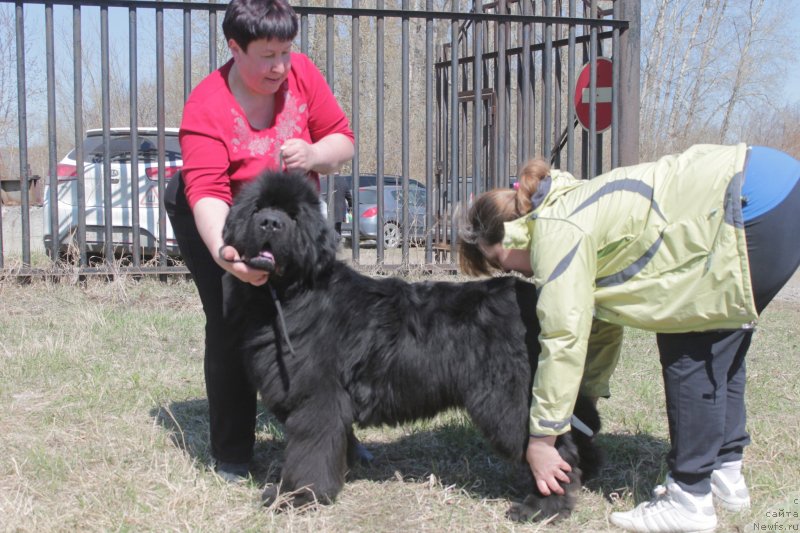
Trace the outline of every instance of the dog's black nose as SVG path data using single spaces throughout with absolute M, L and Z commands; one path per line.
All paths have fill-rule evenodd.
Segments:
M 256 224 L 263 230 L 273 232 L 282 230 L 285 226 L 285 224 L 281 217 L 277 213 L 269 212 L 264 212 L 256 215 Z

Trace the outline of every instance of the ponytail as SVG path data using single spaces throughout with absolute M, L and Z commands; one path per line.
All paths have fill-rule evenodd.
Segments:
M 519 185 L 516 191 L 515 203 L 516 211 L 520 217 L 532 211 L 531 198 L 538 189 L 540 182 L 550 173 L 550 166 L 542 159 L 538 158 L 528 160 L 520 170 L 518 180 Z

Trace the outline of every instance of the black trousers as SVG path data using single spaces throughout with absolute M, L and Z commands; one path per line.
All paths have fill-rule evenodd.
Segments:
M 745 357 L 751 342 L 753 330 L 735 330 L 674 334 L 657 334 L 657 340 L 664 379 L 671 448 L 666 460 L 672 477 L 685 490 L 695 493 L 707 493 L 710 489 L 710 473 L 724 462 L 742 459 L 743 447 L 751 441 L 745 428 L 746 418 L 744 395 L 745 391 Z M 757 310 L 761 312 L 800 266 L 800 186 L 799 182 L 790 194 L 777 207 L 745 224 L 750 271 Z
M 166 208 L 183 258 L 197 287 L 206 319 L 205 338 L 204 372 L 209 408 L 211 454 L 216 461 L 244 463 L 251 459 L 255 440 L 256 394 L 247 377 L 242 356 L 234 347 L 233 339 L 223 317 L 225 294 L 223 290 L 222 277 L 225 271 L 216 264 L 197 230 L 193 215 L 186 200 L 182 180 L 177 175 L 168 185 L 165 197 Z

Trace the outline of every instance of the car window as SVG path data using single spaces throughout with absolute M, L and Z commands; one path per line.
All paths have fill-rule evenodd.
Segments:
M 424 207 L 426 204 L 426 191 L 412 186 L 409 190 L 409 205 L 416 207 Z M 394 189 L 389 193 L 398 205 L 402 205 L 403 195 L 402 189 Z
M 364 204 L 377 204 L 377 191 L 373 189 L 369 190 L 359 189 L 359 203 Z
M 132 140 L 130 135 L 113 135 L 110 140 L 109 149 L 111 160 L 128 160 L 132 152 Z M 90 135 L 85 138 L 83 143 L 84 161 L 89 163 L 102 161 L 103 153 L 103 135 Z M 139 134 L 137 138 L 139 157 L 145 161 L 151 161 L 157 159 L 157 135 Z M 182 158 L 178 136 L 165 136 L 165 156 L 168 161 Z M 69 156 L 74 160 L 76 150 L 72 150 Z
M 376 175 L 372 174 L 360 174 L 359 177 L 359 184 L 358 182 L 359 187 L 368 187 L 377 185 L 377 179 Z
M 409 194 L 410 204 L 418 207 L 422 207 L 426 205 L 426 193 L 424 189 L 410 189 Z

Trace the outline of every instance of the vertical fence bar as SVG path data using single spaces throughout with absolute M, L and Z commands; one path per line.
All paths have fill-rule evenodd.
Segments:
M 564 81 L 563 72 L 563 62 L 562 58 L 563 46 L 553 48 L 554 87 L 555 93 L 554 104 L 553 133 L 554 145 L 553 154 L 551 158 L 552 164 L 557 168 L 562 168 L 562 159 L 561 159 L 563 144 L 562 132 L 563 98 L 563 85 Z M 556 39 L 560 39 L 561 33 L 561 26 L 557 24 L 555 33 Z M 558 16 L 562 15 L 559 11 Z
M 27 121 L 26 92 L 24 40 L 24 9 L 22 1 L 18 1 L 15 6 L 16 55 L 17 95 L 19 142 L 19 175 L 21 176 L 27 172 L 28 151 L 27 146 Z M 50 182 L 51 199 L 55 198 L 54 188 L 56 187 L 55 176 L 51 174 L 48 178 Z M 51 219 L 51 234 L 57 235 L 57 223 Z M 0 267 L 4 266 L 3 248 L 0 246 Z M 2 244 L 2 215 L 0 215 L 0 244 Z M 51 246 L 52 250 L 57 250 L 56 246 Z M 55 231 L 52 230 L 55 223 Z M 55 253 L 52 257 L 56 257 Z
M 639 0 L 617 0 L 620 4 L 619 16 L 629 22 L 628 26 L 620 36 L 620 47 L 619 60 L 614 62 L 619 65 L 620 73 L 620 82 L 619 101 L 624 104 L 619 107 L 619 143 L 620 149 L 619 164 L 623 166 L 638 164 L 640 155 L 639 151 L 640 141 L 639 137 L 640 115 L 640 30 L 641 8 Z
M 17 2 L 14 11 L 14 22 L 16 34 L 17 74 L 17 117 L 19 132 L 19 176 L 27 172 L 28 150 L 28 117 L 25 96 L 25 44 L 25 12 L 21 2 Z M 0 213 L 0 267 L 6 266 L 3 254 L 3 217 Z M 51 187 L 55 187 L 55 175 L 48 176 Z
M 183 75 L 184 101 L 188 100 L 189 95 L 192 87 L 192 45 L 191 22 L 191 11 L 188 7 L 183 10 Z M 192 0 L 183 0 L 188 4 Z
M 435 137 L 435 175 L 436 199 L 437 203 L 436 210 L 438 216 L 436 230 L 436 242 L 442 247 L 446 246 L 447 208 L 447 199 L 445 194 L 447 177 L 446 172 L 446 124 L 448 115 L 446 90 L 447 84 L 447 69 L 439 65 L 437 60 L 436 73 L 435 95 L 437 107 Z M 439 49 L 444 48 L 440 44 Z
M 158 245 L 158 265 L 164 268 L 167 264 L 166 239 L 165 175 L 165 127 L 166 123 L 165 114 L 165 67 L 164 54 L 165 50 L 164 43 L 164 9 L 159 5 L 156 9 L 156 104 L 158 174 L 158 230 L 159 234 Z
M 300 21 L 301 53 L 308 55 L 309 40 L 308 35 L 309 28 L 308 27 L 308 17 L 305 13 L 300 16 Z M 301 7 L 308 7 L 308 0 L 301 0 Z
M 326 80 L 331 91 L 335 93 L 334 81 L 335 79 L 335 68 L 334 57 L 335 47 L 334 34 L 335 28 L 333 15 L 329 13 L 326 16 L 325 34 L 326 38 L 326 48 L 325 52 L 326 60 Z M 330 174 L 325 181 L 326 185 L 325 195 L 327 200 L 327 219 L 329 224 L 333 225 L 335 212 L 334 175 Z M 333 0 L 326 0 L 326 8 L 333 8 Z
M 531 33 L 531 23 L 525 22 L 522 29 L 522 50 L 519 63 L 521 68 L 522 73 L 520 86 L 522 111 L 521 116 L 522 123 L 520 129 L 521 133 L 517 151 L 517 167 L 519 168 L 524 160 L 531 156 L 531 150 L 534 134 L 532 119 L 531 108 L 533 98 L 531 80 L 531 44 L 532 40 Z M 523 0 L 523 15 L 532 15 L 532 7 L 529 0 Z
M 567 76 L 568 80 L 567 117 L 567 171 L 574 174 L 575 170 L 575 129 L 576 125 L 575 110 L 575 88 L 576 78 L 575 74 L 576 64 L 576 27 L 574 22 L 570 22 L 568 33 L 568 72 Z M 573 19 L 576 15 L 576 0 L 569 0 L 568 12 L 568 16 Z
M 449 166 L 449 178 L 448 197 L 450 205 L 448 210 L 450 230 L 451 262 L 454 258 L 456 253 L 456 215 L 457 203 L 460 197 L 458 160 L 459 152 L 459 129 L 458 82 L 459 78 L 458 65 L 459 52 L 458 47 L 459 26 L 458 17 L 454 17 L 451 22 L 450 45 L 451 58 L 450 65 L 450 103 L 449 107 L 450 121 Z M 458 1 L 452 0 L 452 10 L 454 14 L 458 14 Z
M 352 257 L 354 262 L 358 264 L 360 257 L 360 235 L 358 205 L 359 198 L 356 178 L 360 173 L 360 152 L 359 148 L 360 132 L 360 20 L 357 15 L 352 18 L 351 52 L 352 60 L 351 86 L 352 110 L 351 127 L 354 134 L 355 144 L 355 152 L 352 164 L 353 188 L 351 195 L 351 209 L 352 213 L 351 220 L 351 237 Z M 359 0 L 352 0 L 353 9 L 359 9 Z
M 549 22 L 544 24 L 544 49 L 542 59 L 543 91 L 543 109 L 542 130 L 541 134 L 542 138 L 542 156 L 550 163 L 552 156 L 552 140 L 553 136 L 552 123 L 553 77 L 552 70 L 552 58 L 553 54 L 552 37 L 552 26 Z M 551 10 L 552 0 L 543 0 L 544 17 L 550 17 L 552 13 Z
M 215 9 L 211 9 L 209 12 L 209 73 L 217 69 L 218 60 L 217 57 L 217 13 Z M 210 4 L 215 4 L 217 0 L 210 0 Z
M 497 68 L 496 72 L 497 118 L 496 122 L 497 150 L 496 154 L 497 162 L 495 182 L 502 187 L 509 186 L 508 159 L 508 151 L 507 144 L 509 123 L 508 118 L 507 73 L 507 63 L 508 25 L 504 22 L 497 22 Z M 497 4 L 498 14 L 508 14 L 507 0 L 500 0 Z
M 109 54 L 109 32 L 108 5 L 103 5 L 100 10 L 101 18 L 101 87 L 102 99 L 101 103 L 103 148 L 103 163 L 102 167 L 103 177 L 103 203 L 104 225 L 104 254 L 106 266 L 112 267 L 114 258 L 113 253 L 113 232 L 111 180 L 110 149 L 110 77 Z
M 475 20 L 473 27 L 473 81 L 472 85 L 473 95 L 473 141 L 472 164 L 473 186 L 476 196 L 485 190 L 484 177 L 482 171 L 484 156 L 483 123 L 483 23 L 479 20 Z M 475 12 L 480 15 L 483 11 L 482 1 L 474 2 Z
M 377 205 L 378 213 L 377 219 L 376 258 L 377 264 L 384 264 L 384 240 L 382 236 L 384 205 L 383 197 L 384 191 L 384 72 L 384 18 L 381 14 L 376 21 L 376 137 L 377 135 L 376 146 L 377 163 L 376 168 Z M 377 0 L 377 9 L 384 10 L 384 0 Z M 360 177 L 354 176 L 354 182 L 356 187 L 360 186 Z
M 618 27 L 612 28 L 612 90 L 611 113 L 611 136 L 610 147 L 611 151 L 610 160 L 610 164 L 612 169 L 619 166 L 619 102 L 620 80 L 620 69 L 619 62 L 617 58 L 619 51 L 619 39 L 620 31 Z M 615 1 L 613 5 L 613 19 L 618 20 L 620 9 L 619 2 Z
M 79 250 L 79 264 L 82 268 L 87 266 L 86 234 L 85 171 L 85 156 L 83 144 L 84 133 L 82 67 L 82 55 L 81 34 L 82 30 L 81 17 L 81 6 L 76 4 L 73 8 L 73 81 L 74 115 L 74 133 L 78 206 L 77 242 L 80 243 Z M 136 96 L 132 93 L 132 103 Z
M 429 148 L 426 152 L 425 163 L 426 205 L 425 226 L 426 232 L 425 263 L 430 264 L 433 260 L 433 234 L 432 227 L 434 223 L 433 194 L 433 160 L 434 152 L 430 149 L 433 145 L 433 101 L 434 97 L 433 78 L 433 20 L 428 16 L 425 21 L 426 29 L 425 93 L 426 107 L 425 134 L 425 145 Z M 426 0 L 426 13 L 430 13 L 433 9 L 432 0 Z
M 16 3 L 15 10 L 16 52 L 17 95 L 19 140 L 19 175 L 21 176 L 27 172 L 27 132 L 26 128 L 25 75 L 24 36 L 24 9 L 21 1 Z M 5 246 L 3 236 L 3 216 L 0 208 L 0 268 L 3 268 L 5 263 L 4 256 Z M 25 263 L 24 242 L 23 245 L 23 267 Z M 50 180 L 52 183 L 53 179 L 51 176 Z
M 137 16 L 135 8 L 129 8 L 129 46 L 130 110 L 130 133 L 132 150 L 131 155 L 131 187 L 133 238 L 133 267 L 139 267 L 141 260 L 141 238 L 139 208 L 139 201 L 140 195 L 138 175 L 139 162 L 138 121 L 138 60 L 137 37 Z M 163 233 L 159 239 L 165 238 Z
M 49 2 L 45 7 L 45 46 L 47 86 L 48 164 L 50 176 L 57 175 L 57 139 L 56 116 L 55 85 L 55 62 L 53 16 L 53 5 Z M 57 184 L 55 190 L 56 194 L 51 194 L 50 216 L 54 227 L 53 237 L 57 244 L 53 250 L 57 250 L 59 227 L 57 192 Z M 23 256 L 30 253 L 29 242 L 23 242 L 24 249 Z M 27 174 L 27 168 L 20 175 L 21 177 Z M 28 214 L 28 208 L 23 213 Z M 57 258 L 57 252 L 52 256 Z
M 401 19 L 401 114 L 403 121 L 401 132 L 401 157 L 402 179 L 402 204 L 401 223 L 402 233 L 401 264 L 407 269 L 409 262 L 409 244 L 411 225 L 409 214 L 409 180 L 410 174 L 409 151 L 410 125 L 409 100 L 410 96 L 409 79 L 409 17 L 404 15 Z M 409 4 L 408 0 L 402 0 L 402 10 L 408 14 Z
M 598 172 L 595 155 L 597 148 L 597 138 L 596 125 L 597 111 L 596 107 L 597 75 L 597 47 L 598 31 L 596 26 L 591 26 L 590 31 L 589 64 L 590 64 L 590 81 L 589 90 L 590 94 L 589 103 L 589 123 L 588 154 L 588 178 L 594 178 Z M 590 18 L 597 19 L 597 0 L 591 0 Z

